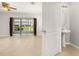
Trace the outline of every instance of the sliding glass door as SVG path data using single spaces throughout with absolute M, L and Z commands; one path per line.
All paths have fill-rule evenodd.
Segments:
M 13 35 L 21 35 L 19 36 L 26 35 L 33 35 L 34 33 L 34 19 L 32 18 L 14 18 L 13 21 Z
M 21 25 L 21 19 L 19 18 L 15 18 L 13 21 L 13 35 L 20 35 L 21 33 L 21 27 L 20 29 Z
M 24 35 L 31 35 L 32 34 L 33 36 L 34 30 L 34 20 L 32 19 L 22 19 L 21 22 L 21 34 Z

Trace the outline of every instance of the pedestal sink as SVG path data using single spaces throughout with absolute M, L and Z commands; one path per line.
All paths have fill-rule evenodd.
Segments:
M 65 44 L 66 42 L 65 43 L 65 39 L 66 41 L 65 36 L 70 33 L 70 30 L 66 29 L 62 29 L 61 31 L 62 35 L 61 34 L 62 38 L 61 43 L 62 48 L 66 46 Z

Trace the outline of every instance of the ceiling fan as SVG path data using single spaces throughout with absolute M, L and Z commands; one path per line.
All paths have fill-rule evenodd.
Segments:
M 16 10 L 17 8 L 12 6 L 10 6 L 12 5 L 6 2 L 1 2 L 3 9 L 7 11 Z

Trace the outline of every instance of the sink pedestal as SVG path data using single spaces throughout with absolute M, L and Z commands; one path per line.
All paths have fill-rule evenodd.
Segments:
M 61 31 L 62 35 L 60 36 L 62 36 L 61 43 L 62 48 L 66 46 L 65 44 L 66 42 L 66 38 L 65 40 L 66 35 L 70 33 L 70 30 L 65 30 L 65 29 Z

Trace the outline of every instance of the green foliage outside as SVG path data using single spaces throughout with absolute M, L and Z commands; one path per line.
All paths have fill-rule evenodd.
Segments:
M 20 31 L 21 30 L 23 32 L 33 32 L 33 26 L 28 25 L 24 26 L 26 25 L 18 26 L 20 25 L 15 25 L 15 31 Z

